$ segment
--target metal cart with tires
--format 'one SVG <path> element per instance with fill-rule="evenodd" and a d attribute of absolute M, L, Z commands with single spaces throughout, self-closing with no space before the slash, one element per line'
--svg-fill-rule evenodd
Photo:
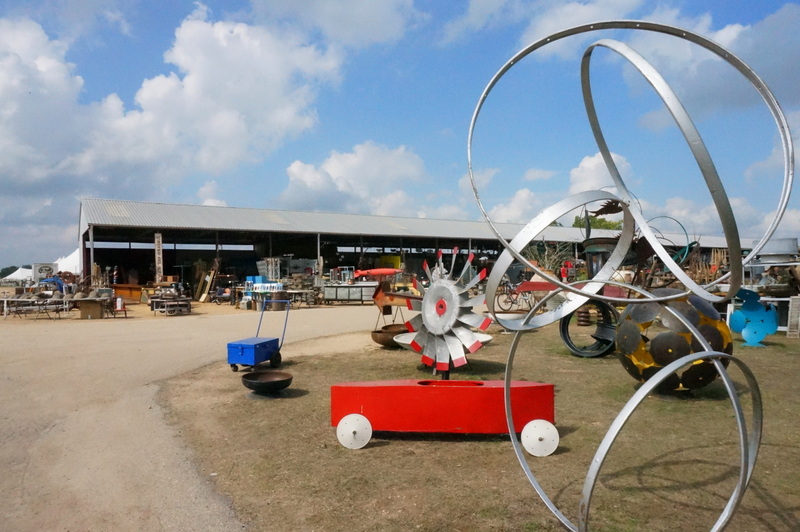
<path fill-rule="evenodd" d="M 282 359 L 280 351 L 284 341 L 290 307 L 290 300 L 263 300 L 256 336 L 232 342 L 227 344 L 228 363 L 234 372 L 238 371 L 239 365 L 253 367 L 261 363 L 269 361 L 270 367 L 276 368 L 281 365 Z M 269 303 L 274 308 L 274 304 L 285 304 L 285 315 L 282 334 L 280 338 L 274 337 L 260 337 L 259 335 L 265 311 Z"/>

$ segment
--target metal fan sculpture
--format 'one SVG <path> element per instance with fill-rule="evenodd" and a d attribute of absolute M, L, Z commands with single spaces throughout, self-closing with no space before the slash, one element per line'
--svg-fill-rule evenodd
<path fill-rule="evenodd" d="M 453 249 L 453 259 L 449 273 L 445 270 L 441 250 L 437 253 L 437 264 L 432 272 L 426 263 L 422 266 L 430 284 L 427 289 L 415 281 L 414 286 L 422 296 L 422 300 L 409 300 L 409 308 L 421 312 L 406 323 L 409 331 L 416 333 L 410 345 L 413 350 L 422 354 L 422 364 L 434 367 L 434 374 L 439 372 L 445 380 L 449 378 L 450 367 L 460 367 L 467 363 L 466 352 L 473 353 L 483 346 L 478 336 L 472 329 L 486 330 L 491 323 L 491 319 L 473 312 L 473 307 L 484 303 L 486 298 L 483 294 L 473 297 L 469 297 L 469 291 L 488 275 L 484 268 L 475 277 L 465 284 L 474 256 L 471 252 L 460 274 L 455 280 L 453 274 L 458 249 Z"/>

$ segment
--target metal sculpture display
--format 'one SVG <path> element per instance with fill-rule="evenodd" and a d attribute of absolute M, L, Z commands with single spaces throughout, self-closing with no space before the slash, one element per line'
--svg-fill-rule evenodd
<path fill-rule="evenodd" d="M 635 305 L 629 305 L 623 313 L 616 337 L 616 345 L 622 365 L 631 376 L 642 382 L 653 376 L 665 366 L 690 354 L 705 350 L 684 324 L 682 319 L 676 319 L 672 313 L 677 312 L 684 319 L 690 322 L 708 343 L 714 351 L 733 355 L 733 341 L 730 329 L 717 310 L 707 301 L 676 289 L 662 288 L 651 291 L 656 296 L 677 295 L 679 299 L 664 303 L 649 302 Z M 655 389 L 659 392 L 686 391 L 701 388 L 716 379 L 718 374 L 714 362 L 702 359 L 694 362 L 683 372 L 670 375 Z M 646 335 L 657 318 L 668 331 L 657 333 L 651 338 Z M 727 359 L 721 362 L 727 367 Z"/>
<path fill-rule="evenodd" d="M 423 268 L 430 283 L 427 288 L 415 281 L 414 287 L 422 294 L 422 300 L 408 299 L 409 309 L 421 312 L 406 323 L 408 330 L 416 334 L 410 344 L 412 349 L 420 353 L 423 364 L 434 367 L 434 372 L 440 372 L 443 379 L 449 378 L 450 367 L 460 367 L 467 363 L 465 351 L 473 354 L 483 345 L 479 338 L 471 329 L 486 330 L 491 323 L 490 319 L 473 312 L 473 307 L 482 304 L 486 296 L 482 294 L 470 298 L 469 291 L 486 277 L 486 269 L 482 270 L 468 282 L 464 282 L 470 272 L 474 254 L 470 253 L 458 277 L 453 278 L 453 271 L 458 250 L 454 248 L 451 267 L 449 272 L 445 269 L 442 251 L 438 252 L 436 266 L 432 272 L 425 261 Z"/>
<path fill-rule="evenodd" d="M 623 426 L 647 396 L 664 383 L 673 380 L 676 372 L 699 361 L 711 365 L 723 383 L 733 407 L 739 440 L 739 476 L 731 494 L 713 527 L 717 531 L 727 526 L 744 494 L 754 469 L 762 432 L 762 403 L 758 384 L 751 370 L 741 361 L 725 351 L 725 342 L 707 338 L 700 329 L 706 327 L 676 310 L 683 299 L 704 310 L 712 303 L 730 300 L 739 291 L 743 276 L 743 265 L 756 256 L 773 234 L 786 208 L 793 179 L 794 167 L 793 146 L 787 121 L 771 91 L 747 65 L 729 51 L 701 35 L 672 26 L 641 21 L 609 21 L 583 25 L 555 33 L 531 44 L 517 53 L 492 77 L 480 97 L 471 120 L 468 139 L 468 167 L 471 186 L 479 208 L 490 229 L 505 248 L 487 281 L 486 301 L 490 311 L 505 328 L 516 332 L 509 351 L 506 367 L 506 417 L 515 453 L 528 480 L 541 499 L 565 527 L 571 530 L 588 530 L 592 494 L 601 468 Z M 490 218 L 481 201 L 473 170 L 473 137 L 480 113 L 491 91 L 508 71 L 527 56 L 542 48 L 566 38 L 601 30 L 624 30 L 662 34 L 697 45 L 717 56 L 743 76 L 762 97 L 777 126 L 783 151 L 784 173 L 783 186 L 775 214 L 767 230 L 749 255 L 743 259 L 735 217 L 723 185 L 702 139 L 676 94 L 651 64 L 629 46 L 616 40 L 602 39 L 590 45 L 583 54 L 580 67 L 583 98 L 593 135 L 616 188 L 615 193 L 603 190 L 585 191 L 566 198 L 543 210 L 511 241 L 505 240 Z M 558 320 L 573 312 L 589 299 L 632 305 L 659 305 L 659 312 L 668 313 L 691 338 L 682 340 L 699 348 L 693 353 L 683 354 L 652 373 L 621 410 L 598 447 L 586 476 L 579 506 L 578 523 L 571 522 L 548 496 L 529 467 L 516 434 L 509 394 L 515 356 L 523 334 Z M 617 168 L 603 134 L 594 104 L 589 66 L 596 48 L 606 48 L 631 64 L 662 100 L 689 145 L 719 215 L 730 255 L 730 271 L 710 285 L 701 286 L 684 272 L 652 231 Z M 623 227 L 617 244 L 606 263 L 591 279 L 580 287 L 547 275 L 523 256 L 522 251 L 553 222 L 574 209 L 595 203 L 617 201 L 623 213 Z M 515 318 L 499 315 L 494 308 L 494 296 L 504 274 L 515 260 L 520 262 L 558 287 L 549 297 L 561 292 L 565 301 L 554 309 L 539 314 L 548 298 L 541 300 L 523 317 Z M 612 280 L 612 275 L 620 266 L 630 248 L 635 232 L 649 243 L 662 263 L 687 290 L 674 293 L 657 293 Z M 747 388 L 752 396 L 753 412 L 748 420 L 726 366 L 731 364 L 739 368 L 747 382 Z M 606 285 L 624 286 L 636 294 L 635 298 L 609 297 L 598 292 Z M 729 282 L 728 292 L 720 295 L 711 292 L 711 285 Z"/>
<path fill-rule="evenodd" d="M 737 295 L 743 302 L 742 307 L 731 314 L 730 321 L 731 328 L 736 332 L 740 333 L 745 341 L 744 346 L 753 347 L 763 347 L 762 339 L 778 331 L 778 320 L 777 309 L 771 304 L 765 307 L 760 301 L 760 295 L 752 290 L 741 289 Z"/>

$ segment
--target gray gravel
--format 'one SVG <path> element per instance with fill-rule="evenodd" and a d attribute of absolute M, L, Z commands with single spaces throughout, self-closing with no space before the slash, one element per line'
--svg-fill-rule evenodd
<path fill-rule="evenodd" d="M 151 531 L 243 530 L 227 499 L 215 492 L 207 475 L 197 470 L 192 452 L 168 423 L 155 399 L 159 381 L 213 362 L 226 361 L 226 343 L 256 335 L 257 312 L 235 311 L 207 314 L 202 307 L 195 315 L 151 318 L 142 305 L 136 306 L 129 319 L 86 320 L 0 319 L 0 468 L 0 513 L 3 530 L 24 531 L 112 530 Z M 378 311 L 371 305 L 341 306 L 291 310 L 286 339 L 287 349 L 292 342 L 341 333 L 372 330 Z M 260 336 L 280 336 L 282 313 L 266 313 Z"/>

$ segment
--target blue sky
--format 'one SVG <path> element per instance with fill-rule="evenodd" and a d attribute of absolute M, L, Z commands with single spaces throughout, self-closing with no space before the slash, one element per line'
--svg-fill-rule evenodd
<path fill-rule="evenodd" d="M 773 90 L 796 132 L 800 118 L 800 5 L 784 2 L 595 0 L 582 2 L 506 0 L 451 2 L 402 0 L 326 2 L 308 0 L 172 2 L 150 0 L 4 1 L 0 10 L 0 266 L 52 261 L 77 247 L 79 202 L 82 197 L 474 220 L 481 218 L 467 181 L 467 130 L 484 86 L 513 54 L 533 41 L 561 29 L 599 20 L 638 19 L 672 24 L 701 34 L 723 45 L 750 65 Z M 628 43 L 659 69 L 684 103 L 708 146 L 734 208 L 742 236 L 759 239 L 777 205 L 783 172 L 775 123 L 753 89 L 731 69 L 698 48 L 674 38 L 636 32 L 596 32 L 548 46 L 516 65 L 490 94 L 477 126 L 472 156 L 482 200 L 493 220 L 525 223 L 549 205 L 577 191 L 607 186 L 611 183 L 589 129 L 580 93 L 580 57 L 588 45 L 602 37 Z M 719 221 L 689 150 L 651 89 L 619 57 L 600 51 L 592 61 L 593 88 L 605 134 L 629 188 L 637 195 L 647 218 L 668 216 L 679 220 L 693 236 L 720 234 Z M 794 196 L 777 234 L 796 237 L 800 231 L 800 205 Z M 660 231 L 676 231 L 675 223 L 660 217 Z"/>

